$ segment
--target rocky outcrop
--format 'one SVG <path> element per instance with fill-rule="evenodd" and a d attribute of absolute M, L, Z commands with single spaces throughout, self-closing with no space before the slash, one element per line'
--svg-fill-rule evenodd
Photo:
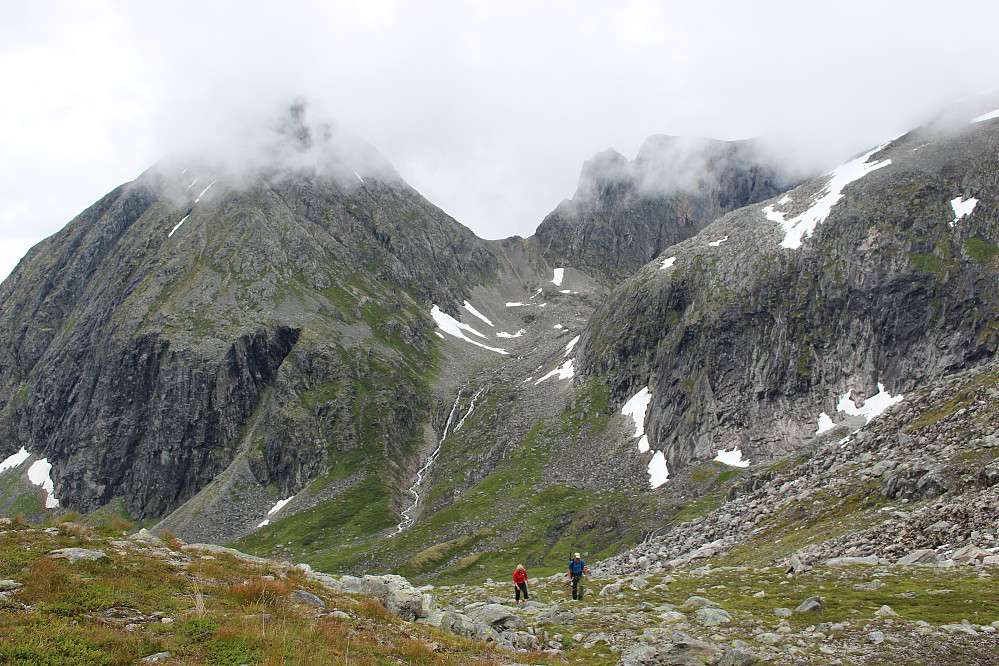
<path fill-rule="evenodd" d="M 600 153 L 583 165 L 578 187 L 571 200 L 564 201 L 544 219 L 535 234 L 550 264 L 571 266 L 589 271 L 613 282 L 629 276 L 668 247 L 693 236 L 721 215 L 746 205 L 769 199 L 792 186 L 792 179 L 784 175 L 758 141 L 727 142 L 689 137 L 653 136 L 645 141 L 633 163 L 613 149 Z"/>
<path fill-rule="evenodd" d="M 914 131 L 764 205 L 751 205 L 722 217 L 695 237 L 671 248 L 624 283 L 599 307 L 581 340 L 584 376 L 606 378 L 614 384 L 612 405 L 620 405 L 646 385 L 652 395 L 644 426 L 653 450 L 663 451 L 670 470 L 738 446 L 745 458 L 759 462 L 790 453 L 816 434 L 822 412 L 838 423 L 860 410 L 861 401 L 879 393 L 898 394 L 994 357 L 999 349 L 999 290 L 996 286 L 999 195 L 999 129 L 994 122 L 973 125 L 957 136 Z M 903 489 L 898 492 L 934 493 L 936 488 Z M 958 204 L 975 200 L 969 214 Z"/>

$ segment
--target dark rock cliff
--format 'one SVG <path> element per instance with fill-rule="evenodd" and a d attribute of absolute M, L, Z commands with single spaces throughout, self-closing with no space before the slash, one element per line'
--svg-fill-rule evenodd
<path fill-rule="evenodd" d="M 794 185 L 756 141 L 728 142 L 686 137 L 654 136 L 646 139 L 633 163 L 612 149 L 599 154 L 583 165 L 577 190 L 572 199 L 564 201 L 538 226 L 536 234 L 547 260 L 554 265 L 567 265 L 594 272 L 613 282 L 629 276 L 668 247 L 691 237 L 720 216 L 739 207 L 770 198 Z"/>
<path fill-rule="evenodd" d="M 997 246 L 999 239 L 999 128 L 996 121 L 967 125 L 959 132 L 942 133 L 932 126 L 903 136 L 833 175 L 807 183 L 766 205 L 752 205 L 724 216 L 695 237 L 668 250 L 617 289 L 595 314 L 581 342 L 585 375 L 609 378 L 617 406 L 646 384 L 653 394 L 645 425 L 653 450 L 663 450 L 671 467 L 714 457 L 717 450 L 739 446 L 746 458 L 759 462 L 790 451 L 815 434 L 821 411 L 839 421 L 838 402 L 850 390 L 856 403 L 879 392 L 879 382 L 892 394 L 903 393 L 938 377 L 995 357 L 999 348 L 999 292 Z M 797 248 L 786 226 L 819 213 L 824 195 L 865 170 L 842 190 L 842 198 Z M 958 215 L 973 200 L 977 201 L 968 215 Z"/>

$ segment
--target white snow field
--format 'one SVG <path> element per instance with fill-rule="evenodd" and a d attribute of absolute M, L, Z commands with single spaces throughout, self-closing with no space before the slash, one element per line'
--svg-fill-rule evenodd
<path fill-rule="evenodd" d="M 817 225 L 825 221 L 834 205 L 841 199 L 846 186 L 862 178 L 873 171 L 891 164 L 891 160 L 887 159 L 868 164 L 868 159 L 886 146 L 887 142 L 830 172 L 830 179 L 824 188 L 814 198 L 809 208 L 800 214 L 790 219 L 785 219 L 785 213 L 775 210 L 773 204 L 764 207 L 763 212 L 768 220 L 779 223 L 785 231 L 785 236 L 780 245 L 792 249 L 800 248 L 804 238 L 812 234 Z M 786 195 L 777 203 L 782 206 L 792 200 Z"/>

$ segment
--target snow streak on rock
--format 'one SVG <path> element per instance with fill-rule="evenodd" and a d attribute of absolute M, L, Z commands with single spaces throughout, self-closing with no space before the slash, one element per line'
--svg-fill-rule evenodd
<path fill-rule="evenodd" d="M 722 238 L 716 241 L 710 242 L 707 244 L 712 247 L 718 247 L 729 239 L 729 238 L 728 234 Z"/>
<path fill-rule="evenodd" d="M 997 118 L 999 118 L 999 109 L 997 109 L 982 115 L 976 117 L 971 120 L 971 123 L 976 123 L 985 121 Z"/>
<path fill-rule="evenodd" d="M 279 501 L 264 515 L 269 516 L 276 513 L 281 509 L 294 498 L 294 494 L 285 499 Z M 270 524 L 270 520 L 265 518 L 257 527 L 259 528 Z"/>
<path fill-rule="evenodd" d="M 672 256 L 662 261 L 661 269 L 666 269 L 671 267 L 675 264 L 676 258 L 675 256 Z"/>
<path fill-rule="evenodd" d="M 812 234 L 817 225 L 825 221 L 835 204 L 840 200 L 847 185 L 860 179 L 873 171 L 891 164 L 891 160 L 887 159 L 868 164 L 868 159 L 885 147 L 886 143 L 876 147 L 867 153 L 841 166 L 832 172 L 826 185 L 813 200 L 808 209 L 791 219 L 785 219 L 785 212 L 776 211 L 773 204 L 764 207 L 763 212 L 768 220 L 779 223 L 785 231 L 785 236 L 780 245 L 787 248 L 796 249 L 800 247 L 804 238 Z"/>
<path fill-rule="evenodd" d="M 185 215 L 173 228 L 169 233 L 167 237 L 172 237 L 172 236 L 187 219 L 188 219 L 189 215 Z"/>
<path fill-rule="evenodd" d="M 564 356 L 568 356 L 571 352 L 580 339 L 578 335 L 570 341 L 565 348 Z"/>
<path fill-rule="evenodd" d="M 460 322 L 441 310 L 435 303 L 431 311 L 431 315 L 439 328 L 446 333 L 487 350 L 502 354 L 509 354 L 506 350 L 498 348 L 493 348 L 472 339 L 465 335 L 462 331 L 467 331 L 482 338 L 487 337 L 470 326 Z"/>
<path fill-rule="evenodd" d="M 477 310 L 465 299 L 463 307 L 469 312 L 478 318 L 491 327 L 494 327 L 494 324 L 486 317 Z"/>
<path fill-rule="evenodd" d="M 535 386 L 552 377 L 556 377 L 559 379 L 570 379 L 575 376 L 574 363 L 572 359 L 569 359 L 561 366 L 551 371 L 539 379 L 535 381 Z"/>
<path fill-rule="evenodd" d="M 195 200 L 194 203 L 198 203 L 200 200 L 217 181 L 216 179 L 215 181 L 213 181 L 203 190 L 201 192 Z"/>

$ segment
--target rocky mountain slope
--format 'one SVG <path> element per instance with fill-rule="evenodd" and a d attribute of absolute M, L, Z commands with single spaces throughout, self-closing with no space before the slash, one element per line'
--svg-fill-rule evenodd
<path fill-rule="evenodd" d="M 864 412 L 863 400 L 885 401 L 946 375 L 994 358 L 999 348 L 999 292 L 996 279 L 999 124 L 993 119 L 969 123 L 970 113 L 959 128 L 924 127 L 881 145 L 830 173 L 771 200 L 742 208 L 718 219 L 697 236 L 673 246 L 619 287 L 600 305 L 580 341 L 580 366 L 586 379 L 604 378 L 611 387 L 610 405 L 621 405 L 644 389 L 650 397 L 643 426 L 652 452 L 661 451 L 670 470 L 736 448 L 745 459 L 761 462 L 789 454 L 808 442 L 826 421 L 837 423 Z"/>
<path fill-rule="evenodd" d="M 744 206 L 771 198 L 797 184 L 758 140 L 730 142 L 690 137 L 652 136 L 644 142 L 633 162 L 611 148 L 583 164 L 577 190 L 572 199 L 564 201 L 542 221 L 535 234 L 546 258 L 551 264 L 573 266 L 612 282 L 628 277 L 667 248 L 691 237 L 723 214 Z"/>
<path fill-rule="evenodd" d="M 33 456 L 50 460 L 57 497 L 64 504 L 87 512 L 119 502 L 133 518 L 162 517 L 196 494 L 228 468 L 245 495 L 223 532 L 254 526 L 274 501 L 315 482 L 314 495 L 348 487 L 369 494 L 369 521 L 378 526 L 392 524 L 395 498 L 422 449 L 433 398 L 426 379 L 435 362 L 429 302 L 454 311 L 469 288 L 496 273 L 498 261 L 483 242 L 405 185 L 377 153 L 309 120 L 295 107 L 269 139 L 261 167 L 203 161 L 161 164 L 110 194 L 30 252 L 0 289 L 0 333 L 5 341 L 0 354 L 0 438 L 5 456 L 23 447 Z"/>

